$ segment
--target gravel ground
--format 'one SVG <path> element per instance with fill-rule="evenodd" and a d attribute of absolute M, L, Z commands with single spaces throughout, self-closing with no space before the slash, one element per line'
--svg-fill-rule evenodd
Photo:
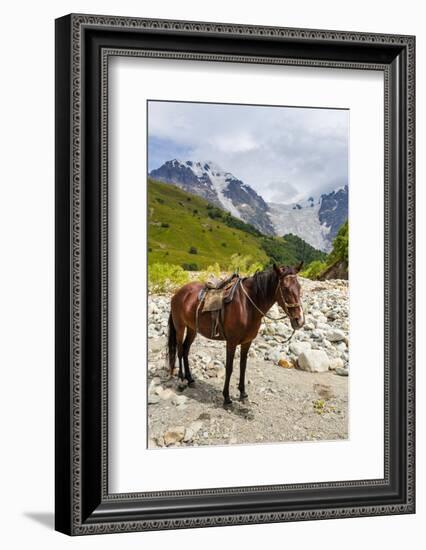
<path fill-rule="evenodd" d="M 183 386 L 176 377 L 170 377 L 166 363 L 166 338 L 170 296 L 150 295 L 149 302 L 148 429 L 149 447 L 217 445 L 291 441 L 344 439 L 348 437 L 348 286 L 346 281 L 314 282 L 302 279 L 303 299 L 306 320 L 304 328 L 296 333 L 289 344 L 283 343 L 291 333 L 290 324 L 284 321 L 274 322 L 265 320 L 259 333 L 250 350 L 246 374 L 246 390 L 249 398 L 240 403 L 238 399 L 239 352 L 237 352 L 231 384 L 232 407 L 224 410 L 222 393 L 224 376 L 225 343 L 211 341 L 198 335 L 191 349 L 189 360 L 195 383 L 194 387 Z M 270 314 L 278 316 L 279 312 L 275 305 Z"/>

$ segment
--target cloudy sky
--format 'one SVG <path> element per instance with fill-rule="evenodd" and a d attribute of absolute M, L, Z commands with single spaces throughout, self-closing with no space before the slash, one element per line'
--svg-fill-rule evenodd
<path fill-rule="evenodd" d="M 332 190 L 348 183 L 348 149 L 349 111 L 345 110 L 217 104 L 148 101 L 148 167 L 149 171 L 162 165 L 165 161 L 174 159 L 198 161 L 210 160 L 251 186 L 267 201 L 285 203 L 294 202 Z"/>

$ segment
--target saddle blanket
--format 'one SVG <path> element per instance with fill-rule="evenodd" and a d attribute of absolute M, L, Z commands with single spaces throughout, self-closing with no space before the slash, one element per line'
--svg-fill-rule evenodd
<path fill-rule="evenodd" d="M 216 290 L 212 289 L 207 291 L 204 299 L 203 304 L 202 312 L 207 312 L 216 311 L 222 309 L 223 301 L 228 292 L 228 288 L 224 288 Z"/>

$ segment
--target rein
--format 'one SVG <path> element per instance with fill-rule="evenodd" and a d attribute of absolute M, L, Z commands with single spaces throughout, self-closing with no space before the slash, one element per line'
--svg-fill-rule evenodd
<path fill-rule="evenodd" d="M 281 317 L 274 318 L 264 312 L 258 307 L 250 296 L 247 292 L 242 283 L 242 278 L 238 281 L 243 292 L 249 301 L 253 306 L 262 316 L 267 318 L 273 321 L 277 321 L 285 319 L 286 317 L 290 318 L 289 311 L 288 313 L 287 308 L 301 307 L 301 304 L 297 303 L 293 303 L 291 304 L 286 302 L 283 295 L 282 290 L 280 283 L 280 278 L 278 281 L 277 287 L 275 291 L 274 297 L 279 289 L 279 291 L 282 301 L 284 305 L 284 309 L 285 315 Z M 291 336 L 283 342 L 285 343 L 289 342 L 292 338 L 297 329 L 293 329 Z M 286 275 L 289 277 L 296 277 L 296 275 Z"/>

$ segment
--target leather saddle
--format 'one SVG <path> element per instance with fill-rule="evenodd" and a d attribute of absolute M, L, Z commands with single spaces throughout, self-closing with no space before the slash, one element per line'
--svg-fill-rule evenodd
<path fill-rule="evenodd" d="M 228 277 L 221 279 L 213 278 L 208 280 L 199 293 L 198 298 L 200 302 L 197 312 L 202 305 L 201 313 L 205 313 L 209 312 L 211 316 L 211 337 L 216 338 L 220 337 L 224 338 L 224 333 L 223 326 L 225 305 L 229 303 L 233 300 L 238 283 L 240 278 L 236 272 Z M 198 327 L 198 315 L 197 317 L 197 329 Z"/>

